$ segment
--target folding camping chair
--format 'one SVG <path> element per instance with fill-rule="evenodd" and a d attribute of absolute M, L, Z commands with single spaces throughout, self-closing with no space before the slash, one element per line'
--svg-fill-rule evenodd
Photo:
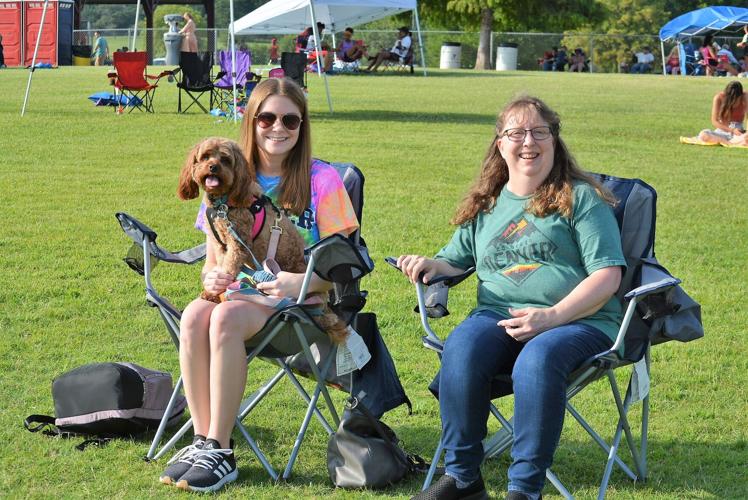
<path fill-rule="evenodd" d="M 281 68 L 283 69 L 285 77 L 291 79 L 304 89 L 307 89 L 306 73 L 307 55 L 303 53 L 282 52 L 281 57 Z"/>
<path fill-rule="evenodd" d="M 614 464 L 634 481 L 647 479 L 647 441 L 649 410 L 649 395 L 638 389 L 648 384 L 650 372 L 650 345 L 673 339 L 687 341 L 703 336 L 700 318 L 700 308 L 679 287 L 680 280 L 672 277 L 654 258 L 654 242 L 656 191 L 639 179 L 624 179 L 601 175 L 594 176 L 620 200 L 614 210 L 621 233 L 623 249 L 628 266 L 617 295 L 624 302 L 629 302 L 615 342 L 610 349 L 589 359 L 572 374 L 568 381 L 566 409 L 608 456 L 597 498 L 604 498 Z M 590 383 L 607 376 L 618 414 L 618 421 L 611 444 L 606 443 L 569 401 Z M 472 267 L 457 277 L 434 277 L 429 283 L 416 285 L 418 312 L 426 334 L 422 338 L 423 345 L 441 355 L 443 342 L 430 327 L 428 318 L 438 318 L 447 315 L 445 291 L 463 281 L 475 271 Z M 507 418 L 491 403 L 490 412 L 502 426 L 497 433 L 484 441 L 484 459 L 497 456 L 511 447 L 513 439 L 512 418 Z M 638 445 L 631 431 L 628 416 L 631 405 L 642 399 L 641 433 Z M 492 394 L 501 397 L 512 393 L 511 375 L 496 378 L 492 387 Z M 631 365 L 632 370 L 625 396 L 621 398 L 614 370 Z M 424 490 L 430 485 L 444 450 L 441 438 L 423 486 Z M 632 456 L 635 472 L 617 455 L 623 433 Z M 545 476 L 565 498 L 574 498 L 549 468 Z M 388 263 L 395 265 L 393 258 L 387 258 Z"/>
<path fill-rule="evenodd" d="M 153 113 L 153 98 L 160 78 L 171 74 L 171 71 L 166 71 L 154 76 L 146 73 L 147 69 L 148 56 L 146 52 L 114 52 L 113 57 L 114 72 L 109 72 L 108 77 L 115 88 L 115 93 L 119 91 L 127 100 L 127 104 L 130 108 L 129 113 L 136 109 L 143 111 Z M 119 106 L 114 110 L 121 111 Z"/>
<path fill-rule="evenodd" d="M 177 77 L 178 97 L 178 113 L 185 113 L 195 104 L 206 114 L 212 109 L 216 100 L 216 91 L 212 75 L 213 61 L 212 52 L 204 52 L 200 53 L 188 52 L 180 52 L 180 57 L 179 68 L 172 72 Z M 199 100 L 201 96 L 206 93 L 209 95 L 209 106 L 207 109 Z M 192 101 L 182 110 L 182 95 L 183 91 Z"/>
<path fill-rule="evenodd" d="M 412 75 L 414 72 L 415 55 L 414 48 L 415 43 L 412 43 L 404 57 L 401 57 L 397 60 L 385 60 L 380 67 L 383 71 L 393 70 L 397 72 L 402 72 L 409 71 Z"/>
<path fill-rule="evenodd" d="M 232 79 L 232 56 L 231 51 L 222 51 L 218 52 L 219 78 L 213 85 L 217 92 L 217 101 L 220 108 L 227 112 L 231 112 L 234 106 L 233 103 L 234 97 L 233 93 L 234 85 Z M 249 52 L 241 50 L 235 50 L 235 57 L 237 100 L 242 103 L 249 95 L 254 87 L 260 81 L 260 76 L 251 72 L 251 56 Z"/>
<path fill-rule="evenodd" d="M 336 348 L 330 344 L 326 333 L 319 328 L 302 304 L 309 280 L 314 272 L 334 284 L 331 307 L 344 321 L 351 322 L 364 305 L 366 292 L 359 292 L 358 280 L 374 268 L 363 245 L 359 245 L 359 230 L 347 238 L 335 234 L 307 249 L 309 258 L 303 289 L 297 303 L 283 308 L 274 314 L 248 346 L 248 363 L 258 355 L 279 365 L 280 370 L 242 403 L 235 424 L 270 476 L 276 481 L 279 477 L 242 422 L 281 379 L 288 378 L 306 404 L 306 412 L 282 477 L 289 478 L 313 414 L 330 435 L 334 429 L 316 406 L 321 395 L 335 426 L 340 422 L 325 383 L 334 378 L 329 371 L 336 354 Z M 153 267 L 160 261 L 192 265 L 205 257 L 205 244 L 177 253 L 168 252 L 156 243 L 157 233 L 127 214 L 119 213 L 117 218 L 122 228 L 134 243 L 125 260 L 132 269 L 144 276 L 146 287 L 146 300 L 149 305 L 157 308 L 175 345 L 179 348 L 179 323 L 182 312 L 157 292 L 151 281 Z M 343 180 L 360 221 L 363 203 L 363 174 L 352 164 L 333 164 Z M 192 427 L 190 420 L 156 453 L 168 422 L 163 419 L 147 454 L 147 459 L 159 459 Z M 316 384 L 311 396 L 304 388 L 296 376 L 295 371 L 311 376 Z M 293 342 L 283 341 L 276 335 L 290 321 L 297 335 Z M 180 376 L 166 412 L 170 414 L 172 404 L 177 401 L 182 382 Z M 401 403 L 393 402 L 385 411 Z M 321 359 L 317 359 L 312 351 L 316 351 Z"/>

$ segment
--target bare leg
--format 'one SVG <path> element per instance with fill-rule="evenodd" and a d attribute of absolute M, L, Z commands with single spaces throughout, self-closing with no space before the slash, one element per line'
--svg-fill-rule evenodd
<path fill-rule="evenodd" d="M 181 373 L 184 383 L 184 389 L 193 422 L 194 433 L 206 436 L 209 428 L 210 420 L 210 401 L 209 378 L 210 359 L 209 328 L 210 316 L 217 304 L 200 299 L 196 299 L 188 305 L 183 314 L 180 323 L 180 365 Z"/>
<path fill-rule="evenodd" d="M 698 136 L 699 140 L 706 143 L 712 143 L 716 144 L 717 143 L 721 144 L 728 143 L 729 141 L 711 132 L 711 130 L 705 129 L 700 132 Z"/>
<path fill-rule="evenodd" d="M 216 439 L 223 447 L 228 447 L 236 416 L 242 399 L 247 377 L 245 342 L 256 334 L 266 322 L 271 313 L 269 309 L 253 303 L 244 301 L 231 301 L 220 304 L 213 310 L 210 320 L 210 426 L 206 437 Z"/>

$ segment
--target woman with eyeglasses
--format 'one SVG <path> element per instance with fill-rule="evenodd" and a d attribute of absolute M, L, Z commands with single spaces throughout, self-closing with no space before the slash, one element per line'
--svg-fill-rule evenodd
<path fill-rule="evenodd" d="M 618 227 L 611 208 L 612 196 L 579 168 L 560 135 L 560 118 L 541 99 L 523 96 L 510 101 L 501 112 L 480 173 L 451 220 L 458 226 L 450 242 L 432 258 L 416 255 L 401 255 L 397 264 L 412 281 L 428 281 L 438 275 L 455 276 L 474 266 L 478 280 L 478 306 L 453 330 L 445 342 L 440 371 L 430 388 L 439 396 L 446 474 L 415 499 L 487 499 L 480 468 L 483 458 L 482 439 L 486 438 L 490 399 L 496 386 L 491 383 L 498 374 L 511 375 L 515 398 L 513 460 L 508 472 L 508 499 L 539 499 L 559 439 L 565 412 L 567 376 L 586 359 L 611 347 L 621 319 L 621 306 L 615 297 L 625 265 Z"/>
<path fill-rule="evenodd" d="M 242 398 L 247 376 L 245 343 L 260 331 L 274 310 L 250 301 L 235 300 L 218 304 L 197 298 L 186 307 L 180 322 L 180 367 L 194 431 L 193 443 L 176 453 L 160 477 L 160 482 L 193 491 L 216 491 L 237 478 L 238 474 L 230 437 Z M 309 115 L 304 91 L 290 79 L 271 79 L 263 80 L 253 91 L 245 110 L 240 141 L 251 168 L 264 192 L 276 206 L 284 210 L 309 245 L 335 232 L 347 235 L 358 229 L 358 222 L 342 181 L 333 167 L 312 157 Z M 222 294 L 236 278 L 221 271 L 209 246 L 201 276 L 204 289 L 212 295 Z M 280 271 L 274 281 L 256 284 L 258 289 L 270 296 L 297 297 L 301 289 L 303 275 Z M 314 274 L 308 291 L 326 291 L 332 286 Z M 210 229 L 205 219 L 205 207 L 201 206 L 195 226 L 207 234 Z"/>

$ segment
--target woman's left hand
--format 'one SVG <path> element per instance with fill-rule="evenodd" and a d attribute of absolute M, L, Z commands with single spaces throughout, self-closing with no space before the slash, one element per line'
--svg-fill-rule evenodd
<path fill-rule="evenodd" d="M 282 297 L 291 297 L 295 298 L 299 296 L 304 276 L 303 274 L 291 273 L 282 271 L 277 274 L 275 281 L 261 282 L 256 285 L 257 289 L 268 295 Z"/>
<path fill-rule="evenodd" d="M 499 321 L 498 325 L 504 327 L 508 335 L 521 342 L 527 342 L 535 336 L 544 331 L 556 326 L 556 316 L 552 308 L 546 308 L 526 307 L 528 308 L 515 309 L 509 308 L 509 313 L 513 316 L 511 318 Z"/>

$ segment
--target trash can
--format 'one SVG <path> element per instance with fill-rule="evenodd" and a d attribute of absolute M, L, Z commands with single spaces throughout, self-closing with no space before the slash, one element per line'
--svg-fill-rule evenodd
<path fill-rule="evenodd" d="M 500 43 L 497 48 L 496 61 L 496 71 L 512 71 L 517 69 L 517 63 L 518 45 L 515 43 L 508 42 L 506 43 Z"/>
<path fill-rule="evenodd" d="M 440 59 L 440 69 L 459 69 L 461 66 L 461 44 L 456 42 L 444 42 L 441 48 Z"/>
<path fill-rule="evenodd" d="M 91 66 L 91 45 L 72 45 L 72 60 L 73 66 Z"/>
<path fill-rule="evenodd" d="M 178 33 L 166 32 L 163 36 L 164 43 L 166 50 L 165 63 L 168 65 L 179 65 L 181 43 L 182 41 L 182 36 Z"/>

